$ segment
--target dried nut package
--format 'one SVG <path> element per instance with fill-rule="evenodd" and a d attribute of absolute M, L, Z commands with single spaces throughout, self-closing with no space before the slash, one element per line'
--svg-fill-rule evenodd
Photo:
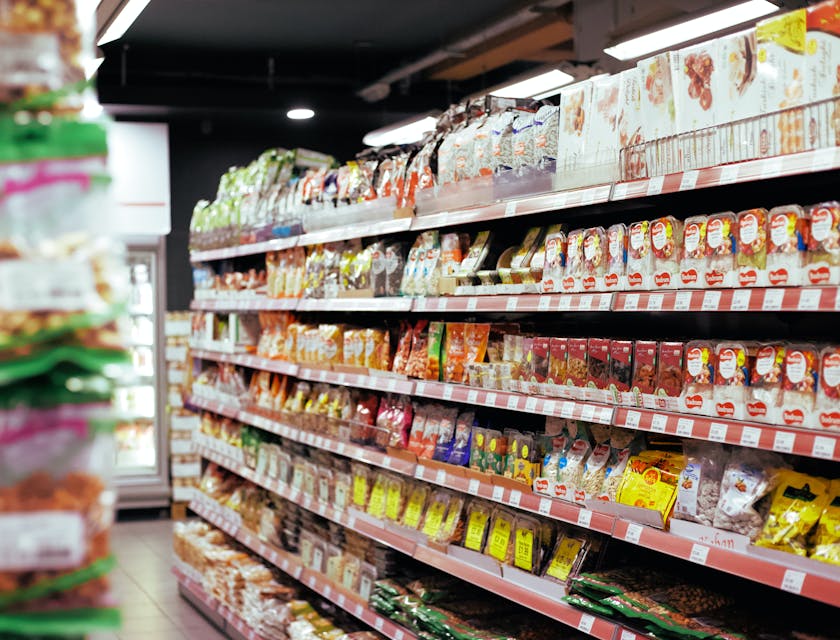
<path fill-rule="evenodd" d="M 547 231 L 545 242 L 545 255 L 541 288 L 542 292 L 547 293 L 558 292 L 562 290 L 562 282 L 564 277 L 567 260 L 567 238 L 565 225 L 552 225 Z"/>
<path fill-rule="evenodd" d="M 484 553 L 503 564 L 511 564 L 513 557 L 514 550 L 516 514 L 505 508 L 496 508 L 493 513 L 491 522 L 487 536 L 487 540 Z"/>
<path fill-rule="evenodd" d="M 788 470 L 782 470 L 779 475 L 779 482 L 773 494 L 767 518 L 755 544 L 759 546 L 796 554 L 800 556 L 806 556 L 809 548 L 809 534 L 820 518 L 830 499 L 830 484 L 827 480 Z"/>
<path fill-rule="evenodd" d="M 683 253 L 680 268 L 679 288 L 701 288 L 705 286 L 704 281 L 707 262 L 707 248 L 706 244 L 707 216 L 693 216 L 685 220 L 684 228 Z"/>
<path fill-rule="evenodd" d="M 686 457 L 686 465 L 680 476 L 677 498 L 674 509 L 674 518 L 699 523 L 708 526 L 713 526 L 716 508 L 720 498 L 721 481 L 729 456 L 723 446 L 717 443 L 702 442 L 687 440 L 683 446 Z"/>
<path fill-rule="evenodd" d="M 774 208 L 768 213 L 767 251 L 767 281 L 770 286 L 799 286 L 803 281 L 804 262 L 806 245 L 808 219 L 803 208 L 797 205 L 789 205 Z"/>
<path fill-rule="evenodd" d="M 463 546 L 466 548 L 480 553 L 484 550 L 485 540 L 489 529 L 492 512 L 492 507 L 486 502 L 477 500 L 470 503 L 467 509 L 466 524 Z"/>
<path fill-rule="evenodd" d="M 737 246 L 736 263 L 738 268 L 737 281 L 738 286 L 744 287 L 767 286 L 767 254 L 768 250 L 767 233 L 767 225 L 768 213 L 766 209 L 756 208 L 740 212 L 737 216 Z"/>
<path fill-rule="evenodd" d="M 514 539 L 513 566 L 528 573 L 538 573 L 540 566 L 540 522 L 535 518 L 522 515 L 516 518 L 514 525 Z"/>

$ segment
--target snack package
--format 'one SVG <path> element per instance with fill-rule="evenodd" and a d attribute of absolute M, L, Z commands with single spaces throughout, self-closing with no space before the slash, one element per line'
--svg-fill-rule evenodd
<path fill-rule="evenodd" d="M 447 277 L 453 277 L 455 276 L 463 258 L 461 248 L 461 238 L 459 234 L 455 233 L 448 233 L 441 235 L 440 239 L 441 249 L 441 275 Z"/>
<path fill-rule="evenodd" d="M 807 218 L 804 210 L 799 205 L 788 205 L 773 208 L 768 214 L 767 227 L 767 283 L 771 286 L 799 286 L 803 281 L 804 262 L 807 234 Z"/>
<path fill-rule="evenodd" d="M 778 482 L 779 472 L 786 467 L 781 457 L 774 453 L 761 450 L 743 449 L 731 457 L 725 468 L 721 483 L 721 496 L 715 512 L 714 527 L 738 533 L 753 540 L 761 530 L 765 516 L 756 509 L 757 503 L 774 489 Z"/>
<path fill-rule="evenodd" d="M 789 470 L 782 470 L 779 474 L 777 486 L 773 493 L 768 515 L 761 532 L 755 542 L 756 546 L 764 547 L 806 556 L 809 548 L 809 535 L 830 502 L 830 481 Z"/>
<path fill-rule="evenodd" d="M 653 255 L 651 249 L 650 223 L 646 221 L 639 221 L 631 224 L 628 228 L 627 289 L 632 290 L 642 290 L 651 288 L 651 280 L 654 269 Z"/>
<path fill-rule="evenodd" d="M 384 473 L 376 473 L 373 483 L 370 489 L 370 493 L 366 512 L 374 518 L 382 520 L 385 516 L 388 480 L 388 475 Z"/>
<path fill-rule="evenodd" d="M 457 275 L 460 284 L 473 284 L 478 270 L 481 269 L 490 251 L 490 246 L 492 238 L 491 232 L 487 231 L 482 231 L 477 234 L 466 255 L 462 260 L 458 268 Z"/>
<path fill-rule="evenodd" d="M 658 511 L 662 517 L 666 523 L 676 500 L 679 477 L 684 465 L 684 459 L 680 456 L 672 456 L 660 451 L 647 451 L 630 458 L 624 472 L 622 482 L 617 494 L 617 502 L 624 504 Z"/>
<path fill-rule="evenodd" d="M 423 379 L 426 375 L 428 352 L 428 342 L 429 338 L 428 331 L 428 321 L 424 319 L 417 322 L 412 330 L 411 349 L 404 373 L 410 377 Z"/>
<path fill-rule="evenodd" d="M 820 358 L 818 350 L 814 346 L 805 344 L 793 344 L 788 346 L 785 355 L 781 405 L 782 423 L 789 426 L 808 427 L 814 427 L 817 382 Z"/>
<path fill-rule="evenodd" d="M 733 287 L 736 281 L 735 275 L 735 256 L 737 248 L 736 219 L 732 212 L 725 212 L 708 216 L 706 228 L 706 248 L 707 262 L 703 287 Z"/>
<path fill-rule="evenodd" d="M 683 253 L 680 269 L 679 287 L 684 288 L 699 288 L 704 286 L 704 278 L 707 262 L 707 248 L 706 244 L 707 216 L 693 216 L 686 219 L 684 226 Z"/>
<path fill-rule="evenodd" d="M 809 209 L 810 229 L 808 234 L 805 277 L 803 284 L 810 285 L 835 285 L 840 284 L 840 202 L 833 201 L 816 204 Z"/>
<path fill-rule="evenodd" d="M 621 170 L 620 179 L 625 180 L 631 180 L 649 177 L 645 148 L 645 142 L 641 110 L 641 71 L 637 66 L 618 73 L 620 85 L 619 92 L 618 131 L 619 145 L 621 152 Z"/>
<path fill-rule="evenodd" d="M 587 386 L 590 392 L 594 390 L 601 391 L 605 393 L 587 393 L 587 399 L 600 402 L 608 402 L 608 396 L 606 391 L 609 387 L 610 357 L 610 340 L 603 338 L 590 338 L 587 345 L 588 363 Z"/>
<path fill-rule="evenodd" d="M 829 346 L 822 350 L 820 357 L 819 384 L 816 403 L 817 410 L 816 414 L 815 427 L 821 429 L 836 430 L 840 429 L 840 349 L 836 346 Z"/>
<path fill-rule="evenodd" d="M 540 523 L 537 519 L 523 515 L 519 515 L 514 522 L 513 547 L 513 566 L 528 573 L 537 573 L 541 567 Z"/>
<path fill-rule="evenodd" d="M 597 444 L 585 464 L 581 481 L 575 492 L 574 498 L 576 503 L 584 504 L 588 501 L 596 500 L 601 493 L 607 473 L 608 467 L 612 452 L 609 442 Z"/>
<path fill-rule="evenodd" d="M 617 404 L 634 404 L 631 388 L 633 377 L 633 362 L 634 342 L 629 340 L 611 340 L 610 348 L 609 388 L 612 394 L 612 401 Z"/>
<path fill-rule="evenodd" d="M 583 388 L 586 386 L 588 377 L 588 363 L 587 338 L 569 338 L 567 341 L 567 367 L 566 380 L 565 385 L 573 387 Z"/>
<path fill-rule="evenodd" d="M 562 290 L 562 283 L 565 273 L 567 250 L 567 244 L 566 225 L 551 225 L 547 231 L 544 244 L 545 248 L 545 254 L 541 290 L 545 293 L 558 292 Z"/>
<path fill-rule="evenodd" d="M 716 374 L 714 384 L 715 415 L 727 418 L 744 419 L 746 413 L 745 409 L 746 401 L 746 389 L 749 384 L 752 365 L 752 359 L 745 345 L 740 343 L 719 343 L 715 348 L 716 368 Z"/>
<path fill-rule="evenodd" d="M 657 361 L 658 349 L 657 343 L 653 341 L 636 341 L 634 346 L 632 391 L 637 406 L 643 406 L 644 402 L 643 397 L 654 393 L 656 388 Z"/>
<path fill-rule="evenodd" d="M 814 559 L 836 565 L 840 565 L 840 479 L 831 480 L 829 491 L 829 500 L 822 513 L 816 527 L 813 537 L 813 547 L 809 556 Z"/>
<path fill-rule="evenodd" d="M 748 419 L 771 424 L 781 424 L 782 388 L 784 366 L 786 350 L 785 345 L 778 343 L 760 345 L 757 351 L 750 378 L 750 385 L 747 391 L 746 416 Z"/>
<path fill-rule="evenodd" d="M 546 564 L 546 568 L 543 577 L 561 584 L 567 584 L 570 578 L 575 577 L 584 560 L 590 545 L 587 536 L 566 531 L 558 535 L 555 546 Z"/>
<path fill-rule="evenodd" d="M 756 208 L 737 213 L 737 247 L 736 262 L 738 269 L 737 282 L 740 287 L 767 286 L 767 254 L 768 250 L 767 231 L 768 211 L 762 208 Z"/>
<path fill-rule="evenodd" d="M 548 380 L 549 372 L 550 350 L 551 339 L 547 337 L 535 337 L 527 354 L 525 366 L 527 373 L 526 380 L 529 392 L 533 394 L 537 394 L 541 393 L 541 386 Z"/>
<path fill-rule="evenodd" d="M 611 225 L 607 230 L 607 264 L 603 282 L 605 291 L 619 291 L 626 289 L 626 272 L 628 245 L 628 233 L 626 225 L 622 223 Z"/>
<path fill-rule="evenodd" d="M 484 553 L 503 564 L 511 564 L 514 552 L 515 530 L 516 515 L 512 511 L 502 508 L 496 508 L 493 512 Z"/>
<path fill-rule="evenodd" d="M 442 349 L 446 324 L 439 322 L 433 322 L 429 324 L 426 359 L 422 378 L 435 381 L 440 380 L 443 373 L 441 359 L 447 354 Z M 450 339 L 454 348 L 463 356 L 464 344 L 463 323 L 451 323 L 453 327 L 454 336 Z M 463 357 L 460 365 L 463 367 Z M 451 366 L 457 367 L 457 362 Z M 448 334 L 446 339 L 450 340 Z"/>
<path fill-rule="evenodd" d="M 386 485 L 385 508 L 385 519 L 390 522 L 397 524 L 401 522 L 406 502 L 408 490 L 408 483 L 402 478 L 395 475 L 388 475 Z"/>
<path fill-rule="evenodd" d="M 666 216 L 650 222 L 651 252 L 653 258 L 653 275 L 650 282 L 650 289 L 667 289 L 676 288 L 678 284 L 683 244 L 683 223 L 672 216 Z"/>
<path fill-rule="evenodd" d="M 568 338 L 561 338 L 553 337 L 549 339 L 549 361 L 547 383 L 554 385 L 565 385 L 567 382 L 567 362 Z"/>
<path fill-rule="evenodd" d="M 577 292 L 582 290 L 582 281 L 584 274 L 584 230 L 580 229 L 569 232 L 567 237 L 566 256 L 566 264 L 563 277 L 561 283 L 561 291 L 564 293 L 570 293 Z"/>
<path fill-rule="evenodd" d="M 461 413 L 456 421 L 455 432 L 451 448 L 448 453 L 447 462 L 454 465 L 461 466 L 465 466 L 469 465 L 471 453 L 473 430 L 475 423 L 475 413 L 471 411 L 466 411 Z"/>
<path fill-rule="evenodd" d="M 588 292 L 605 290 L 604 279 L 607 268 L 608 256 L 607 235 L 603 227 L 596 227 L 585 230 L 583 238 L 583 271 L 581 283 L 581 290 Z"/>
<path fill-rule="evenodd" d="M 442 376 L 443 382 L 454 383 L 460 383 L 464 382 L 467 360 L 466 323 L 446 323 Z M 431 375 L 434 367 L 430 366 L 426 379 L 438 379 Z"/>
<path fill-rule="evenodd" d="M 504 434 L 500 431 L 493 429 L 488 429 L 484 431 L 485 443 L 485 465 L 483 470 L 498 475 L 503 475 L 506 465 L 508 441 Z"/>
<path fill-rule="evenodd" d="M 466 509 L 466 522 L 464 539 L 463 544 L 464 548 L 481 553 L 484 549 L 485 542 L 489 528 L 492 513 L 492 509 L 488 503 L 478 500 L 473 500 Z"/>
<path fill-rule="evenodd" d="M 681 396 L 683 387 L 684 349 L 684 343 L 678 342 L 660 342 L 657 361 L 656 396 L 656 407 L 675 411 L 678 407 L 677 399 Z"/>
<path fill-rule="evenodd" d="M 412 486 L 408 496 L 402 518 L 401 525 L 407 528 L 417 530 L 419 529 L 430 492 L 429 486 L 423 483 L 419 483 Z"/>
<path fill-rule="evenodd" d="M 714 394 L 715 366 L 716 360 L 714 348 L 711 342 L 701 340 L 687 342 L 685 349 L 685 365 L 683 393 L 681 399 L 681 410 L 691 413 L 698 413 L 704 415 L 714 415 Z"/>
<path fill-rule="evenodd" d="M 423 518 L 423 523 L 420 529 L 421 533 L 427 536 L 430 540 L 434 540 L 441 536 L 444 522 L 452 496 L 448 491 L 440 490 L 436 490 L 430 496 Z"/>
<path fill-rule="evenodd" d="M 713 526 L 715 514 L 720 497 L 721 481 L 729 456 L 723 446 L 717 443 L 686 440 L 683 445 L 687 464 L 680 475 L 677 498 L 673 514 L 675 518 L 698 523 L 708 526 Z"/>
<path fill-rule="evenodd" d="M 553 491 L 554 497 L 569 501 L 574 501 L 576 493 L 581 486 L 585 465 L 591 454 L 592 450 L 586 431 L 581 430 L 566 453 L 560 460 L 557 471 L 557 477 Z"/>

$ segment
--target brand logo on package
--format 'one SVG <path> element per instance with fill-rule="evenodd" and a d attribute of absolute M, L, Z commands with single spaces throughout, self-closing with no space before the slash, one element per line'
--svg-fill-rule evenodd
<path fill-rule="evenodd" d="M 763 402 L 757 401 L 755 402 L 751 402 L 747 404 L 747 410 L 748 414 L 752 417 L 767 416 L 767 405 Z"/>
<path fill-rule="evenodd" d="M 830 278 L 830 268 L 824 265 L 819 267 L 808 269 L 808 279 L 811 284 L 824 284 L 829 282 Z"/>
<path fill-rule="evenodd" d="M 718 285 L 724 282 L 724 273 L 717 271 L 713 271 L 711 272 L 707 272 L 705 276 L 706 283 L 711 286 L 712 285 Z"/>
<path fill-rule="evenodd" d="M 783 411 L 783 420 L 786 425 L 797 426 L 804 424 L 804 412 L 800 409 L 787 409 Z"/>
<path fill-rule="evenodd" d="M 591 276 L 588 276 L 583 279 L 582 283 L 583 289 L 588 291 L 594 289 L 596 284 L 595 277 Z"/>
<path fill-rule="evenodd" d="M 641 273 L 633 273 L 628 275 L 628 285 L 631 287 L 638 287 L 642 285 L 643 281 L 643 277 Z"/>
<path fill-rule="evenodd" d="M 618 275 L 619 274 L 611 273 L 604 276 L 604 282 L 606 287 L 614 287 L 618 285 L 619 278 Z"/>
<path fill-rule="evenodd" d="M 840 412 L 834 411 L 835 412 L 823 413 L 819 413 L 819 421 L 821 426 L 825 428 L 840 427 Z"/>
<path fill-rule="evenodd" d="M 681 280 L 683 284 L 692 284 L 697 282 L 698 278 L 698 273 L 694 268 L 681 272 Z"/>
<path fill-rule="evenodd" d="M 654 278 L 654 282 L 657 287 L 662 287 L 669 286 L 671 282 L 671 277 L 669 273 L 665 272 L 666 273 L 661 273 L 655 274 Z"/>
<path fill-rule="evenodd" d="M 564 484 L 558 484 L 560 483 L 554 485 L 554 493 L 556 497 L 561 498 L 565 498 L 567 494 L 567 486 Z"/>
<path fill-rule="evenodd" d="M 567 277 L 562 280 L 562 286 L 564 291 L 569 291 L 574 289 L 575 281 L 574 277 Z"/>
<path fill-rule="evenodd" d="M 731 402 L 726 402 L 722 403 L 717 403 L 716 406 L 717 415 L 724 417 L 730 417 L 734 416 L 735 410 L 735 405 Z"/>
<path fill-rule="evenodd" d="M 703 398 L 701 395 L 697 394 L 698 395 L 686 396 L 684 401 L 686 408 L 691 409 L 697 409 L 703 407 Z"/>
<path fill-rule="evenodd" d="M 739 273 L 739 284 L 742 286 L 748 286 L 756 284 L 757 280 L 757 274 L 755 270 L 751 269 L 750 270 Z"/>
<path fill-rule="evenodd" d="M 549 493 L 549 480 L 544 478 L 539 478 L 535 480 L 534 486 L 536 491 L 540 493 Z"/>
<path fill-rule="evenodd" d="M 787 284 L 789 280 L 789 274 L 787 269 L 779 269 L 775 270 L 771 270 L 768 275 L 768 277 L 770 284 L 775 286 Z"/>

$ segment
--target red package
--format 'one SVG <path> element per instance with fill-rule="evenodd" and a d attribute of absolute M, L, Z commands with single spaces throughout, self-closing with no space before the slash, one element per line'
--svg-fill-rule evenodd
<path fill-rule="evenodd" d="M 620 392 L 626 392 L 630 391 L 633 371 L 632 368 L 634 345 L 633 341 L 627 340 L 612 340 L 610 343 L 610 367 L 609 386 L 612 390 Z"/>
<path fill-rule="evenodd" d="M 657 368 L 656 366 L 658 346 L 655 341 L 636 341 L 634 349 L 634 360 L 633 391 L 637 393 L 653 394 L 655 392 Z"/>
<path fill-rule="evenodd" d="M 588 349 L 587 345 L 588 341 L 586 338 L 568 338 L 568 345 L 567 368 L 567 385 L 578 387 L 585 387 L 588 381 Z"/>
<path fill-rule="evenodd" d="M 683 366 L 684 342 L 661 342 L 659 347 L 656 388 L 656 394 L 660 396 L 673 397 L 678 397 L 682 394 L 683 380 Z"/>
<path fill-rule="evenodd" d="M 609 370 L 610 340 L 602 338 L 590 338 L 588 342 L 588 366 L 587 387 L 599 389 L 607 389 L 609 382 Z"/>
<path fill-rule="evenodd" d="M 554 384 L 561 385 L 566 384 L 567 374 L 567 361 L 568 339 L 563 338 L 551 337 L 549 343 L 549 365 L 547 381 Z"/>

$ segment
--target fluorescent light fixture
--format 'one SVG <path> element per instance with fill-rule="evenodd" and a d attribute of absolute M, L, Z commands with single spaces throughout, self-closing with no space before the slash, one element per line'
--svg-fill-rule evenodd
<path fill-rule="evenodd" d="M 91 79 L 95 74 L 104 61 L 104 56 L 99 57 L 87 59 L 84 63 L 84 67 L 86 79 Z"/>
<path fill-rule="evenodd" d="M 109 25 L 97 43 L 99 46 L 116 40 L 122 37 L 129 28 L 150 2 L 150 0 L 125 0 L 113 16 Z"/>
<path fill-rule="evenodd" d="M 557 69 L 553 69 L 538 75 L 492 90 L 490 94 L 495 96 L 509 98 L 528 98 L 541 96 L 554 95 L 563 86 L 569 84 L 575 80 L 574 76 Z"/>
<path fill-rule="evenodd" d="M 620 60 L 636 59 L 651 53 L 669 48 L 677 44 L 696 39 L 764 16 L 779 10 L 779 6 L 767 0 L 750 0 L 736 5 L 657 30 L 651 33 L 626 40 L 603 50 L 609 55 Z"/>
<path fill-rule="evenodd" d="M 430 112 L 419 116 L 400 121 L 396 123 L 367 133 L 362 140 L 364 144 L 373 147 L 379 147 L 394 144 L 408 144 L 422 140 L 427 133 L 435 130 L 438 118 Z"/>
<path fill-rule="evenodd" d="M 532 96 L 534 100 L 540 100 L 551 97 L 558 94 L 565 88 L 570 85 L 566 85 L 563 87 L 557 87 L 547 91 L 543 93 Z M 579 82 L 582 82 L 586 80 L 595 80 L 599 78 L 605 77 L 611 75 L 607 73 L 599 73 L 597 74 L 580 80 Z M 577 82 L 573 84 L 578 84 Z"/>
<path fill-rule="evenodd" d="M 303 120 L 310 119 L 314 117 L 315 113 L 312 109 L 306 108 L 292 108 L 287 113 L 287 118 L 294 120 Z"/>

